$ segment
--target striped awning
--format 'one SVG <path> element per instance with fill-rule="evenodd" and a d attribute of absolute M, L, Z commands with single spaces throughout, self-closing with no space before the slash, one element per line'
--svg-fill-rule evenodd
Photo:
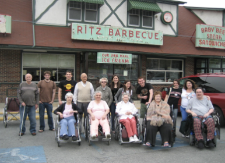
<path fill-rule="evenodd" d="M 128 11 L 132 9 L 136 9 L 145 10 L 157 12 L 162 12 L 158 5 L 156 4 L 158 3 L 150 2 L 146 2 L 133 0 L 129 0 L 128 3 Z"/>
<path fill-rule="evenodd" d="M 67 3 L 71 1 L 82 2 L 93 3 L 103 5 L 104 4 L 104 0 L 67 0 Z"/>

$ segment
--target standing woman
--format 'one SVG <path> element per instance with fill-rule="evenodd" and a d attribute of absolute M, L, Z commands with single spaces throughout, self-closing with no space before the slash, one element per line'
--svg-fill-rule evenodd
<path fill-rule="evenodd" d="M 99 81 L 99 83 L 102 85 L 100 86 L 95 90 L 98 91 L 102 92 L 102 100 L 103 100 L 108 104 L 109 108 L 111 104 L 112 103 L 113 99 L 112 93 L 110 88 L 107 86 L 108 80 L 107 78 L 101 78 Z"/>
<path fill-rule="evenodd" d="M 111 90 L 112 92 L 113 98 L 113 102 L 111 103 L 110 110 L 111 114 L 112 130 L 113 134 L 115 131 L 114 125 L 115 111 L 116 110 L 115 99 L 114 97 L 119 89 L 120 87 L 121 89 L 122 85 L 120 81 L 119 82 L 119 77 L 117 75 L 113 75 L 111 84 L 110 85 Z"/>
<path fill-rule="evenodd" d="M 187 111 L 186 113 L 186 108 L 190 99 L 196 96 L 196 95 L 194 90 L 196 89 L 196 85 L 194 81 L 190 79 L 187 79 L 184 84 L 184 86 L 182 90 L 181 99 L 181 104 L 180 109 L 182 117 L 182 120 L 186 120 L 188 115 Z"/>
<path fill-rule="evenodd" d="M 122 95 L 125 93 L 127 93 L 129 96 L 130 97 L 129 102 L 133 103 L 132 98 L 131 99 L 132 93 L 131 84 L 130 80 L 126 80 L 124 83 L 123 88 L 120 88 L 114 97 L 115 98 L 116 106 L 121 100 L 122 102 Z"/>

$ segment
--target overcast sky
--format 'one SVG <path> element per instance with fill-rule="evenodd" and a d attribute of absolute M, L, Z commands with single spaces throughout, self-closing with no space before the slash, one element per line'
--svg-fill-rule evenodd
<path fill-rule="evenodd" d="M 217 8 L 225 8 L 225 0 L 181 0 L 188 3 L 185 4 L 185 6 L 189 6 L 202 7 L 209 7 L 214 8 L 212 7 Z"/>

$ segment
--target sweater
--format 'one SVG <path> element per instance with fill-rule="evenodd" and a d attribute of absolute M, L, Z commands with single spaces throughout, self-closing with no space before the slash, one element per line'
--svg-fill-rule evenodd
<path fill-rule="evenodd" d="M 102 93 L 102 98 L 101 99 L 105 101 L 107 101 L 105 102 L 109 105 L 107 106 L 110 106 L 113 100 L 113 98 L 111 90 L 107 85 L 104 89 L 100 86 L 100 87 L 97 88 L 96 91 L 101 91 Z"/>

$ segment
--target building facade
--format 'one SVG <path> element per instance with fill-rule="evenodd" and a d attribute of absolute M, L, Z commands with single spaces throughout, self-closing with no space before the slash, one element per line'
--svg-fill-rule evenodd
<path fill-rule="evenodd" d="M 114 73 L 117 74 L 121 81 L 131 80 L 134 90 L 137 86 L 137 77 L 144 76 L 147 82 L 153 84 L 155 90 L 159 90 L 163 87 L 170 85 L 174 79 L 178 79 L 182 77 L 196 73 L 219 72 L 225 72 L 225 53 L 223 44 L 225 36 L 223 32 L 225 21 L 225 9 L 183 7 L 178 5 L 186 3 L 181 1 L 165 0 L 19 0 L 15 1 L 11 0 L 4 1 L 0 0 L 0 15 L 5 16 L 4 23 L 7 24 L 11 19 L 11 24 L 5 25 L 6 29 L 0 28 L 0 93 L 0 102 L 4 101 L 6 96 L 15 95 L 16 89 L 9 88 L 16 88 L 20 82 L 24 81 L 24 77 L 27 72 L 33 74 L 33 81 L 37 82 L 43 79 L 43 72 L 49 69 L 52 73 L 52 79 L 57 83 L 65 78 L 65 71 L 69 69 L 73 72 L 74 80 L 79 81 L 80 74 L 83 72 L 87 73 L 89 80 L 93 83 L 94 87 L 98 87 L 98 82 L 101 77 L 107 77 L 110 81 Z M 199 27 L 200 31 L 205 25 L 210 25 L 216 29 L 218 27 L 220 31 L 216 34 L 210 33 L 210 40 L 220 40 L 220 46 L 211 46 L 207 47 L 208 42 L 204 42 L 206 47 L 203 47 L 203 42 L 198 40 L 202 45 L 196 44 L 196 39 L 198 29 L 197 24 L 202 24 L 203 27 Z M 11 31 L 7 33 L 6 30 L 10 27 Z M 12 19 L 6 18 L 6 14 Z"/>

